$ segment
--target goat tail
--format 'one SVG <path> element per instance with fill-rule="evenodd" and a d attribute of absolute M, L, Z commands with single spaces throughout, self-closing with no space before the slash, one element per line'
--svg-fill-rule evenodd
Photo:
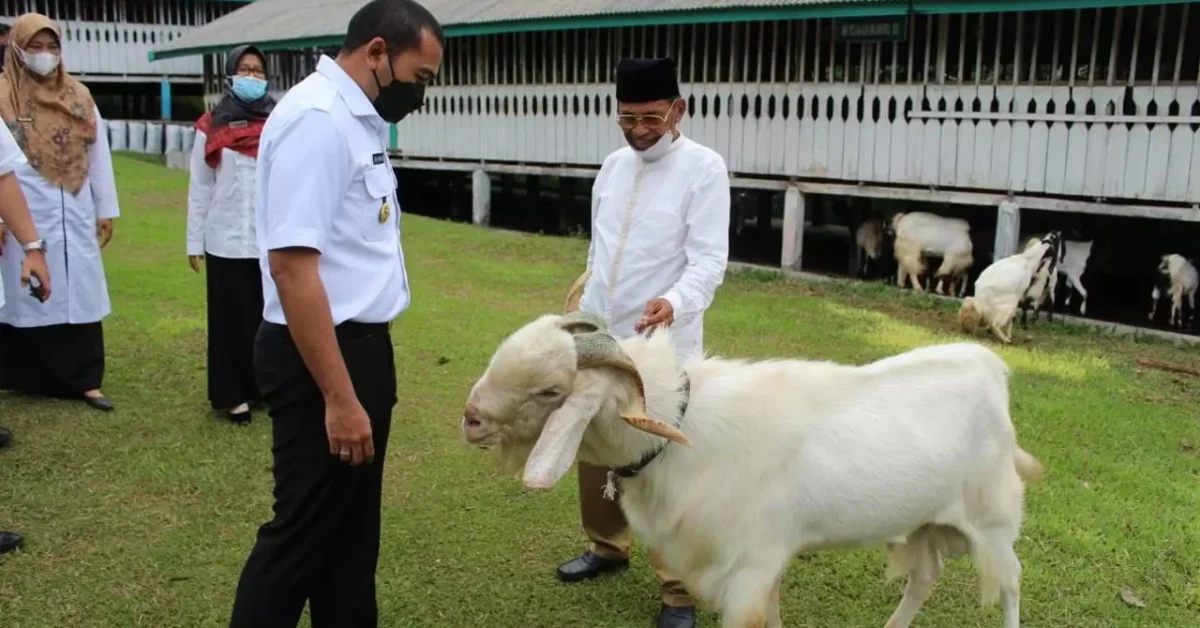
<path fill-rule="evenodd" d="M 982 314 L 979 309 L 978 305 L 973 297 L 965 297 L 962 302 L 959 313 L 959 321 L 964 333 L 973 333 L 978 327 L 982 319 Z"/>
<path fill-rule="evenodd" d="M 1039 481 L 1045 476 L 1045 470 L 1044 465 L 1031 454 L 1018 446 L 1014 448 L 1013 458 L 1016 470 L 1021 480 L 1027 483 L 1034 483 Z"/>

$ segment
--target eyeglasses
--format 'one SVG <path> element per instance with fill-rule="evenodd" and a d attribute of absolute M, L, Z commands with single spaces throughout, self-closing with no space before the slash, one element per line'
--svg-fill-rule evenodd
<path fill-rule="evenodd" d="M 236 74 L 243 75 L 252 75 L 261 78 L 266 78 L 266 73 L 264 68 L 242 66 L 237 68 L 236 69 Z"/>
<path fill-rule="evenodd" d="M 676 101 L 673 99 L 666 115 L 648 113 L 646 114 L 619 114 L 616 118 L 618 125 L 622 128 L 627 130 L 635 128 L 640 124 L 650 128 L 656 128 L 666 125 L 669 121 L 669 116 L 674 107 Z"/>

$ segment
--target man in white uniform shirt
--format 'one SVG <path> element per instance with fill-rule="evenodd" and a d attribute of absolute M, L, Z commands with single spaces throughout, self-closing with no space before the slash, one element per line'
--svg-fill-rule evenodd
<path fill-rule="evenodd" d="M 410 292 L 400 242 L 396 180 L 387 153 L 388 123 L 395 123 L 422 105 L 425 85 L 437 77 L 443 56 L 443 34 L 437 21 L 424 7 L 410 0 L 372 0 L 353 15 L 337 60 L 322 56 L 315 72 L 290 90 L 273 109 L 261 134 L 257 173 L 256 232 L 263 278 L 264 313 L 255 348 L 256 379 L 271 418 L 273 434 L 274 518 L 260 529 L 239 581 L 231 619 L 232 628 L 295 628 L 307 601 L 313 628 L 378 626 L 375 575 L 379 551 L 382 477 L 397 386 L 389 323 L 409 306 Z"/>
<path fill-rule="evenodd" d="M 25 252 L 21 280 L 23 286 L 30 285 L 31 276 L 37 278 L 33 297 L 43 302 L 49 297 L 51 288 L 47 263 L 44 254 L 44 242 L 39 237 L 26 200 L 15 174 L 16 166 L 28 162 L 6 124 L 0 124 L 0 224 L 6 225 Z M 0 531 L 0 555 L 18 549 L 23 545 L 23 538 L 16 532 Z M 13 436 L 9 430 L 0 427 L 0 448 L 8 447 Z M 4 305 L 5 293 L 0 283 L 0 306 Z"/>
<path fill-rule="evenodd" d="M 723 158 L 716 152 L 683 136 L 678 129 L 688 104 L 680 95 L 674 63 L 668 59 L 627 59 L 617 65 L 618 124 L 629 144 L 607 156 L 593 186 L 591 243 L 587 265 L 592 273 L 580 301 L 581 310 L 602 316 L 614 334 L 625 338 L 659 325 L 669 325 L 680 359 L 703 354 L 703 317 L 724 277 L 728 256 L 728 230 L 731 199 L 728 172 Z M 587 579 L 627 566 L 631 532 L 617 502 L 602 497 L 608 470 L 581 463 L 578 470 L 582 524 L 593 545 L 590 550 L 558 568 L 558 577 L 567 583 Z M 693 602 L 683 585 L 663 568 L 655 552 L 649 556 L 662 586 L 662 603 L 658 620 L 659 628 L 689 628 L 694 626 Z"/>

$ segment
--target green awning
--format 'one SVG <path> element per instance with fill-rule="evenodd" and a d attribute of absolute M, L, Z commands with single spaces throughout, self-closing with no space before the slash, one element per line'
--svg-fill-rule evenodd
<path fill-rule="evenodd" d="M 621 27 L 895 15 L 911 11 L 917 14 L 1000 12 L 1096 8 L 1186 3 L 1192 0 L 733 0 L 426 0 L 423 4 L 438 17 L 448 37 L 520 32 Z M 257 0 L 150 52 L 151 60 L 220 52 L 242 43 L 252 43 L 267 51 L 341 45 L 349 20 L 368 0 Z"/>

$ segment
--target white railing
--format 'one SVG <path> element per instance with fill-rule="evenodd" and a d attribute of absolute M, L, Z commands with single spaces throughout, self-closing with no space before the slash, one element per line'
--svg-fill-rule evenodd
<path fill-rule="evenodd" d="M 1173 87 L 928 86 L 791 83 L 700 83 L 681 86 L 691 111 L 681 127 L 688 136 L 721 152 L 734 174 L 810 178 L 849 182 L 915 185 L 1086 197 L 1198 203 L 1200 197 L 1200 116 L 1191 115 L 1200 99 L 1200 88 L 1188 85 Z M 399 125 L 399 149 L 412 158 L 598 166 L 609 152 L 624 145 L 615 117 L 610 84 L 433 87 L 424 108 Z M 1134 114 L 1124 113 L 1127 89 L 1135 106 Z"/>
<path fill-rule="evenodd" d="M 62 20 L 64 62 L 69 71 L 78 75 L 109 75 L 125 77 L 160 77 L 164 75 L 198 77 L 203 74 L 203 58 L 197 56 L 151 62 L 148 56 L 150 51 L 165 42 L 180 36 L 194 27 L 179 25 L 134 24 L 113 22 L 97 22 Z"/>

